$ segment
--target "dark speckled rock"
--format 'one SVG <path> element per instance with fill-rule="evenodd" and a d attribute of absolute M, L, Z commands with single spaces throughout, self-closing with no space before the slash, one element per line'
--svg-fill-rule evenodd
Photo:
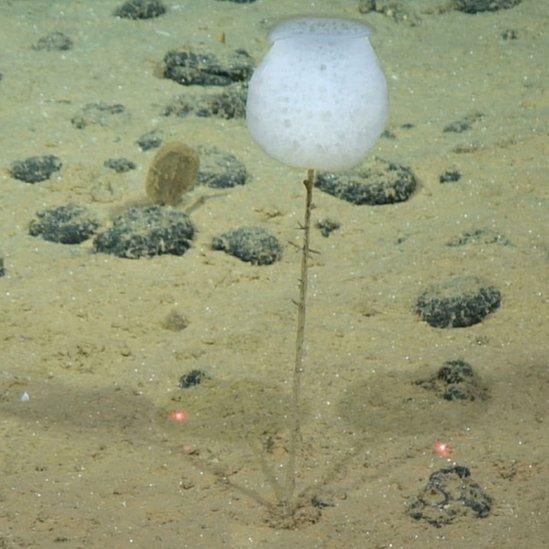
<path fill-rule="evenodd" d="M 222 151 L 215 147 L 206 147 L 202 146 L 197 149 L 200 155 L 200 166 L 197 178 L 199 184 L 208 186 L 212 188 L 231 188 L 236 186 L 245 184 L 248 176 L 246 168 L 235 156 L 230 153 Z"/>
<path fill-rule="evenodd" d="M 462 359 L 446 361 L 436 374 L 426 379 L 415 382 L 415 384 L 435 393 L 439 397 L 448 401 L 485 401 L 488 397 L 488 391 L 482 384 L 476 375 L 471 365 Z"/>
<path fill-rule="evenodd" d="M 179 51 L 168 51 L 164 57 L 164 77 L 175 81 L 183 85 L 226 86 L 236 82 L 247 81 L 251 76 L 254 64 L 252 59 L 246 51 L 241 49 L 234 51 L 222 61 L 210 53 L 186 49 Z"/>
<path fill-rule="evenodd" d="M 280 245 L 276 237 L 260 227 L 241 227 L 243 228 L 234 229 L 214 238 L 212 242 L 212 249 L 217 250 L 222 250 L 244 261 L 259 265 L 269 265 L 280 259 L 282 252 Z"/>
<path fill-rule="evenodd" d="M 137 20 L 138 19 L 148 19 L 157 17 L 166 13 L 166 8 L 160 0 L 128 0 L 121 5 L 115 10 L 114 15 L 118 17 Z"/>
<path fill-rule="evenodd" d="M 457 10 L 472 14 L 489 11 L 497 11 L 503 9 L 508 9 L 516 6 L 520 4 L 522 0 L 455 0 L 455 5 Z"/>
<path fill-rule="evenodd" d="M 188 216 L 184 213 L 168 207 L 154 205 L 142 207 L 132 207 L 115 219 L 112 226 L 94 239 L 94 246 L 96 251 L 112 254 L 120 257 L 134 259 L 142 257 L 166 254 L 183 255 L 191 245 L 191 241 L 194 235 L 194 229 Z"/>
<path fill-rule="evenodd" d="M 60 170 L 62 166 L 61 160 L 57 157 L 53 155 L 46 155 L 42 156 L 37 156 L 29 157 L 21 161 L 17 161 L 13 162 L 10 168 L 10 173 L 12 177 L 28 183 L 37 183 L 49 179 L 53 173 Z"/>
<path fill-rule="evenodd" d="M 88 239 L 96 232 L 99 227 L 99 223 L 95 216 L 87 208 L 73 204 L 68 204 L 54 208 L 45 210 L 37 213 L 35 219 L 31 221 L 29 228 L 29 233 L 33 236 L 40 236 L 45 240 L 65 244 L 78 244 Z"/>
<path fill-rule="evenodd" d="M 411 502 L 409 509 L 410 516 L 416 520 L 424 520 L 428 523 L 438 528 L 451 523 L 460 517 L 483 518 L 489 515 L 493 502 L 491 497 L 482 489 L 480 485 L 472 481 L 470 477 L 470 470 L 465 466 L 455 465 L 433 472 L 429 477 L 427 484 L 415 500 Z"/>
<path fill-rule="evenodd" d="M 352 170 L 335 173 L 321 172 L 316 176 L 315 187 L 336 197 L 358 205 L 382 205 L 406 201 L 411 197 L 416 187 L 416 179 L 410 168 L 392 162 L 376 159 L 363 166 Z"/>
<path fill-rule="evenodd" d="M 467 327 L 481 322 L 488 314 L 494 312 L 501 304 L 501 295 L 499 290 L 477 278 L 468 277 L 458 277 L 433 285 L 419 296 L 416 305 L 416 311 L 425 322 L 434 327 L 445 328 Z"/>
<path fill-rule="evenodd" d="M 55 31 L 43 37 L 41 37 L 33 47 L 34 50 L 57 51 L 65 51 L 70 50 L 73 46 L 73 42 L 68 36 L 61 32 Z"/>
<path fill-rule="evenodd" d="M 137 165 L 132 161 L 126 158 L 109 158 L 104 162 L 104 166 L 111 169 L 117 173 L 124 173 L 136 169 Z"/>

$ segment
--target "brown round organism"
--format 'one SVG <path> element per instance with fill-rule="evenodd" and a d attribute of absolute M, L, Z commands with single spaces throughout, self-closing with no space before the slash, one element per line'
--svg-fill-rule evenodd
<path fill-rule="evenodd" d="M 180 200 L 183 195 L 194 188 L 199 167 L 199 156 L 197 152 L 188 146 L 178 142 L 168 142 L 158 150 L 150 165 L 146 180 L 146 193 L 150 200 L 157 204 L 175 206 Z"/>

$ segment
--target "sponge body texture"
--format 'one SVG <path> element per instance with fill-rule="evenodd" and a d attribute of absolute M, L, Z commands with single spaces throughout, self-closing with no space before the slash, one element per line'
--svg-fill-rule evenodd
<path fill-rule="evenodd" d="M 384 129 L 388 110 L 387 85 L 376 55 L 368 40 L 370 29 L 359 23 L 338 19 L 318 19 L 310 18 L 289 21 L 271 31 L 269 36 L 272 46 L 252 76 L 247 99 L 247 124 L 253 138 L 269 155 L 286 164 L 297 167 L 334 170 L 350 168 L 359 163 Z"/>

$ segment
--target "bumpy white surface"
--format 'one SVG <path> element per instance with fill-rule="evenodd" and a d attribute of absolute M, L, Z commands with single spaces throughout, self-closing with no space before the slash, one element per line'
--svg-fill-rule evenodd
<path fill-rule="evenodd" d="M 337 19 L 310 18 L 288 21 L 273 30 L 269 37 L 273 45 L 255 71 L 250 82 L 247 103 L 247 124 L 254 140 L 271 156 L 284 163 L 295 167 L 334 170 L 349 168 L 359 163 L 384 129 L 388 108 L 387 85 L 376 56 L 368 40 L 369 28 L 356 22 Z"/>
<path fill-rule="evenodd" d="M 305 17 L 291 19 L 281 23 L 271 30 L 268 36 L 269 41 L 271 44 L 280 39 L 304 35 L 346 37 L 365 37 L 370 36 L 372 31 L 370 27 L 360 22 L 354 20 L 316 17 Z"/>

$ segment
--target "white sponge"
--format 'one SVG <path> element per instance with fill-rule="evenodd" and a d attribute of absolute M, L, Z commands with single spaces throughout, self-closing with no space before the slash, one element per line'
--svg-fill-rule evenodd
<path fill-rule="evenodd" d="M 334 170 L 349 168 L 359 163 L 384 129 L 388 108 L 386 81 L 375 54 L 369 42 L 370 28 L 357 22 L 343 19 L 301 18 L 288 21 L 275 28 L 269 36 L 272 46 L 254 73 L 250 82 L 247 103 L 247 124 L 254 140 L 271 156 L 284 163 L 295 167 Z"/>

